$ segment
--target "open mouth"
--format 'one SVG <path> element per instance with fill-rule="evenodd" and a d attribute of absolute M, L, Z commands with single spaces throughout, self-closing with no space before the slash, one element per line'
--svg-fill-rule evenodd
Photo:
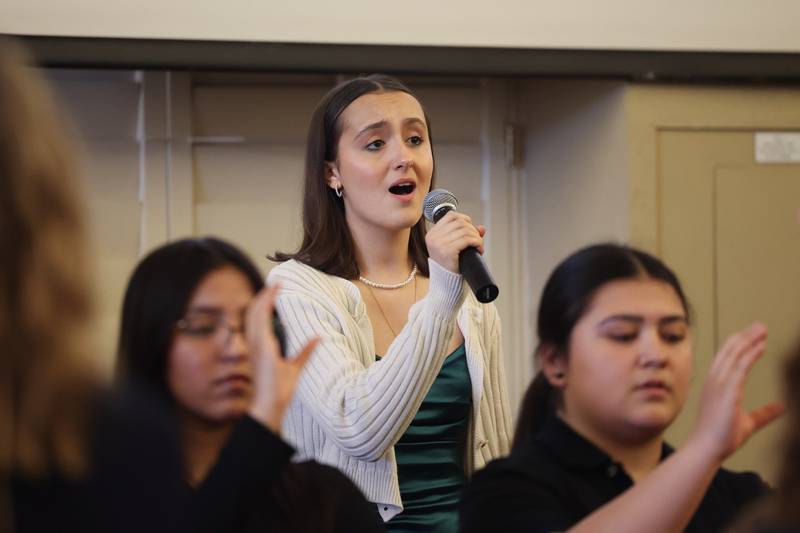
<path fill-rule="evenodd" d="M 389 192 L 394 195 L 403 196 L 410 194 L 415 190 L 416 185 L 412 182 L 403 182 L 395 185 L 389 188 Z"/>

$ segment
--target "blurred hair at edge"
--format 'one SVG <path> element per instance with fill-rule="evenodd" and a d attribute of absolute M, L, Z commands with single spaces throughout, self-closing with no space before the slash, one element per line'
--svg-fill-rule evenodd
<path fill-rule="evenodd" d="M 7 38 L 0 38 L 0 206 L 0 342 L 2 348 L 0 359 L 0 419 L 3 430 L 0 437 L 0 468 L 5 475 L 12 471 L 36 478 L 54 470 L 67 477 L 80 476 L 86 469 L 87 423 L 95 373 L 89 358 L 89 327 L 93 309 L 83 211 L 80 196 L 78 168 L 74 156 L 75 149 L 68 140 L 63 120 L 46 83 L 35 68 L 31 58 L 20 44 Z"/>

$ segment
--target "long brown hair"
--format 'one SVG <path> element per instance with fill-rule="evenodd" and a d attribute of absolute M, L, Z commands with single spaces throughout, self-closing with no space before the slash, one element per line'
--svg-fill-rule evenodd
<path fill-rule="evenodd" d="M 344 203 L 326 183 L 326 163 L 335 162 L 340 138 L 342 133 L 341 114 L 354 101 L 364 94 L 402 91 L 416 98 L 415 94 L 396 78 L 380 74 L 373 74 L 368 76 L 355 78 L 341 83 L 328 92 L 318 104 L 312 116 L 308 132 L 305 163 L 305 175 L 302 217 L 303 223 L 303 239 L 299 249 L 293 253 L 277 252 L 268 258 L 274 261 L 298 260 L 323 272 L 349 279 L 356 279 L 360 273 L 356 258 L 355 244 L 345 218 Z M 414 263 L 425 276 L 429 275 L 427 262 L 428 252 L 425 243 L 426 225 L 422 217 L 411 229 L 408 249 Z M 429 142 L 432 143 L 430 119 L 425 112 Z M 434 187 L 434 175 L 429 186 Z"/>
<path fill-rule="evenodd" d="M 32 476 L 43 475 L 54 469 L 66 476 L 79 475 L 86 467 L 86 442 L 91 373 L 86 360 L 89 321 L 92 312 L 82 210 L 76 189 L 77 170 L 55 103 L 21 47 L 10 41 L 0 41 L 0 215 L 0 367 L 0 422 L 5 430 L 0 438 L 0 471 Z"/>

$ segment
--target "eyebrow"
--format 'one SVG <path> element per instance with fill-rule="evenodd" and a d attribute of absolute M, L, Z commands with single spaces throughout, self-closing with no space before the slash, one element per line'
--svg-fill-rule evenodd
<path fill-rule="evenodd" d="M 633 315 L 621 314 L 619 315 L 613 315 L 604 319 L 597 324 L 597 327 L 601 327 L 611 322 L 618 321 L 629 322 L 638 325 L 642 324 L 645 320 L 641 315 Z M 658 324 L 661 326 L 679 322 L 683 323 L 688 325 L 688 319 L 683 315 L 668 315 L 658 319 Z"/>
<path fill-rule="evenodd" d="M 195 315 L 203 315 L 216 318 L 219 318 L 225 315 L 225 311 L 220 307 L 214 306 L 202 305 L 188 308 L 184 316 Z M 248 308 L 243 307 L 239 312 L 243 321 Z"/>
<path fill-rule="evenodd" d="M 382 120 L 370 124 L 361 129 L 356 135 L 356 137 L 360 137 L 366 133 L 376 130 L 380 129 L 388 125 L 388 121 Z M 425 121 L 417 117 L 410 117 L 403 120 L 403 125 L 416 124 L 423 126 L 425 126 Z"/>

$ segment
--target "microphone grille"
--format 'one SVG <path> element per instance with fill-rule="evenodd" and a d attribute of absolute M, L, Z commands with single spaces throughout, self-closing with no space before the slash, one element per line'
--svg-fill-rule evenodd
<path fill-rule="evenodd" d="M 458 199 L 450 192 L 444 189 L 436 189 L 427 193 L 424 199 L 423 210 L 424 217 L 430 222 L 434 222 L 434 215 L 436 210 L 441 206 L 447 204 L 451 204 L 454 208 L 458 206 Z"/>

